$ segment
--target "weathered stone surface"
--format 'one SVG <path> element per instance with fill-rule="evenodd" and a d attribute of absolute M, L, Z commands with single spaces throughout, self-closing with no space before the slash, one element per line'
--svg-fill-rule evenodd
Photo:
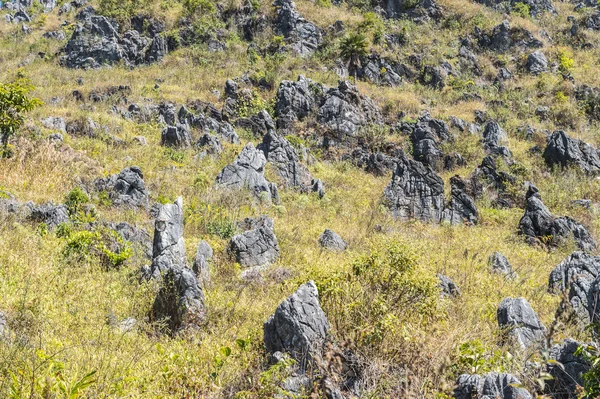
<path fill-rule="evenodd" d="M 382 6 L 388 18 L 406 18 L 415 19 L 421 21 L 425 21 L 430 19 L 437 20 L 441 19 L 443 15 L 441 9 L 437 4 L 435 0 L 420 0 L 416 1 L 402 0 L 384 0 Z"/>
<path fill-rule="evenodd" d="M 428 113 L 424 113 L 414 125 L 404 125 L 402 130 L 409 131 L 410 138 L 413 146 L 413 153 L 414 159 L 426 165 L 431 167 L 435 170 L 442 170 L 444 166 L 444 155 L 440 147 L 443 142 L 447 142 L 453 139 L 445 122 L 432 118 Z"/>
<path fill-rule="evenodd" d="M 347 243 L 335 232 L 329 229 L 326 229 L 319 238 L 319 242 L 320 246 L 326 249 L 336 251 L 344 251 L 347 247 Z"/>
<path fill-rule="evenodd" d="M 522 235 L 526 236 L 530 243 L 540 242 L 540 238 L 544 238 L 544 241 L 551 245 L 558 245 L 568 239 L 573 239 L 581 250 L 590 251 L 596 248 L 596 242 L 583 225 L 568 217 L 553 217 L 549 210 L 543 203 L 537 189 L 534 185 L 530 185 L 527 195 L 525 214 L 521 219 L 519 223 L 519 230 Z"/>
<path fill-rule="evenodd" d="M 161 138 L 161 145 L 170 147 L 181 148 L 186 148 L 191 146 L 192 142 L 192 138 L 189 129 L 186 125 L 177 124 L 176 126 L 168 126 L 162 131 Z"/>
<path fill-rule="evenodd" d="M 494 8 L 500 11 L 509 13 L 512 9 L 517 3 L 522 3 L 529 6 L 530 11 L 532 16 L 538 16 L 545 12 L 550 12 L 555 13 L 556 11 L 554 8 L 551 0 L 482 0 L 477 0 L 478 2 Z"/>
<path fill-rule="evenodd" d="M 383 176 L 394 170 L 396 165 L 397 159 L 393 157 L 380 152 L 374 153 L 370 153 L 360 148 L 356 148 L 350 155 L 343 159 L 350 158 L 355 165 L 365 170 L 366 172 L 371 173 L 377 176 Z"/>
<path fill-rule="evenodd" d="M 293 52 L 301 56 L 307 56 L 314 53 L 317 49 L 322 40 L 321 29 L 311 22 L 303 18 L 297 10 L 293 0 L 277 0 L 273 3 L 277 8 L 275 26 L 275 31 L 285 37 Z"/>
<path fill-rule="evenodd" d="M 509 151 L 500 145 L 504 144 L 508 141 L 508 136 L 506 132 L 502 129 L 496 121 L 490 121 L 486 123 L 482 136 L 482 142 L 485 150 L 491 153 L 501 155 L 506 153 L 510 158 L 510 151 Z"/>
<path fill-rule="evenodd" d="M 189 127 L 197 129 L 206 134 L 216 134 L 224 141 L 235 144 L 239 144 L 240 140 L 233 126 L 228 122 L 223 119 L 223 115 L 215 109 L 213 105 L 207 103 L 205 104 L 194 104 L 196 113 L 193 113 L 184 106 L 181 106 L 177 114 L 177 119 L 180 125 L 186 126 L 189 131 Z M 171 125 L 175 124 L 175 111 L 173 107 L 172 123 L 167 121 L 166 123 Z"/>
<path fill-rule="evenodd" d="M 152 259 L 152 241 L 149 233 L 144 229 L 135 227 L 126 222 L 122 222 L 117 224 L 112 223 L 108 226 L 115 231 L 125 240 L 140 248 L 146 258 Z"/>
<path fill-rule="evenodd" d="M 481 198 L 485 190 L 493 197 L 493 203 L 497 206 L 507 208 L 515 207 L 515 200 L 506 190 L 517 182 L 517 178 L 509 173 L 499 170 L 497 163 L 502 162 L 508 165 L 507 158 L 495 155 L 488 155 L 483 160 L 480 166 L 473 172 L 469 178 L 469 192 L 475 198 Z"/>
<path fill-rule="evenodd" d="M 450 179 L 451 187 L 451 198 L 443 212 L 442 219 L 454 225 L 466 223 L 473 224 L 477 224 L 479 219 L 479 214 L 473 198 L 467 193 L 467 186 L 465 181 L 458 176 L 454 176 Z"/>
<path fill-rule="evenodd" d="M 106 192 L 114 205 L 119 206 L 139 207 L 148 208 L 148 195 L 143 178 L 143 174 L 140 168 L 136 166 L 125 168 L 125 169 L 118 174 L 113 175 L 106 178 L 97 179 L 94 183 L 96 190 Z"/>
<path fill-rule="evenodd" d="M 575 354 L 578 348 L 584 344 L 571 339 L 566 339 L 560 343 L 554 345 L 549 351 L 549 356 L 555 363 L 547 363 L 547 371 L 554 378 L 546 382 L 544 391 L 554 399 L 573 399 L 578 397 L 578 389 L 584 386 L 583 374 L 590 370 L 591 364 L 581 356 Z"/>
<path fill-rule="evenodd" d="M 538 50 L 530 54 L 527 59 L 526 66 L 526 70 L 533 75 L 537 75 L 548 70 L 548 60 L 542 52 Z"/>
<path fill-rule="evenodd" d="M 158 277 L 160 274 L 173 269 L 182 269 L 186 267 L 186 260 L 185 247 L 183 235 L 183 201 L 180 196 L 173 204 L 166 204 L 161 206 L 156 217 L 153 244 L 153 251 L 152 262 L 149 273 L 151 277 Z"/>
<path fill-rule="evenodd" d="M 265 227 L 274 230 L 274 220 L 266 215 L 261 215 L 257 217 L 245 217 L 242 221 L 238 222 L 238 228 L 244 231 L 252 230 L 257 229 L 261 227 Z"/>
<path fill-rule="evenodd" d="M 48 117 L 42 120 L 42 124 L 45 128 L 63 133 L 66 133 L 66 123 L 64 119 L 60 117 Z"/>
<path fill-rule="evenodd" d="M 375 103 L 369 98 L 359 93 L 357 88 L 348 81 L 340 81 L 337 88 L 332 88 L 327 90 L 324 101 L 318 112 L 317 121 L 322 124 L 337 139 L 341 141 L 349 137 L 354 137 L 360 128 L 369 124 L 382 124 L 382 119 L 379 109 Z"/>
<path fill-rule="evenodd" d="M 203 286 L 210 282 L 210 274 L 209 265 L 213 257 L 213 250 L 210 246 L 206 241 L 203 240 L 199 242 L 196 252 L 193 265 L 193 270 L 196 274 L 200 282 Z"/>
<path fill-rule="evenodd" d="M 244 267 L 258 267 L 265 266 L 272 263 L 279 258 L 280 250 L 277 239 L 271 227 L 267 225 L 262 225 L 250 230 L 249 230 L 232 238 L 229 245 L 229 253 L 234 257 L 235 261 Z"/>
<path fill-rule="evenodd" d="M 428 222 L 437 222 L 441 220 L 445 202 L 444 193 L 444 182 L 432 169 L 417 161 L 409 160 L 403 153 L 398 161 L 390 183 L 384 191 L 384 197 L 387 205 L 392 212 L 393 216 L 404 220 L 413 219 L 419 219 Z"/>
<path fill-rule="evenodd" d="M 268 182 L 264 176 L 264 170 L 266 163 L 266 159 L 262 151 L 256 149 L 250 141 L 244 148 L 233 163 L 225 167 L 217 177 L 216 182 L 222 187 L 233 189 L 248 189 L 258 198 L 266 197 L 266 199 L 278 202 L 278 197 L 277 186 L 273 183 Z"/>
<path fill-rule="evenodd" d="M 525 29 L 518 27 L 511 27 L 508 20 L 504 20 L 501 24 L 493 28 L 493 30 L 488 34 L 481 32 L 477 27 L 475 33 L 479 46 L 499 53 L 504 53 L 516 47 L 524 49 L 529 48 L 539 48 L 543 46 L 542 42 L 535 38 L 531 32 Z"/>
<path fill-rule="evenodd" d="M 207 317 L 207 308 L 205 302 L 204 294 L 196 277 L 192 271 L 185 267 L 181 268 L 178 267 L 167 270 L 163 277 L 162 286 L 156 297 L 153 307 L 151 318 L 154 321 L 166 323 L 167 331 L 173 333 L 184 330 L 189 330 L 198 329 L 205 321 Z"/>
<path fill-rule="evenodd" d="M 464 374 L 459 376 L 454 394 L 454 399 L 533 399 L 533 397 L 526 389 L 519 387 L 522 385 L 521 381 L 511 374 L 498 373 L 492 372 L 483 376 Z"/>
<path fill-rule="evenodd" d="M 247 130 L 252 131 L 255 137 L 262 137 L 269 132 L 276 129 L 276 125 L 275 123 L 267 111 L 264 110 L 248 118 L 240 118 L 236 120 L 236 127 L 243 128 Z"/>
<path fill-rule="evenodd" d="M 277 128 L 286 127 L 286 125 L 295 121 L 301 121 L 317 109 L 321 104 L 324 93 L 326 89 L 321 85 L 300 75 L 296 81 L 289 81 L 285 80 L 281 82 L 277 92 L 276 98 L 275 113 L 278 118 L 277 123 Z"/>
<path fill-rule="evenodd" d="M 439 281 L 438 285 L 441 290 L 442 296 L 447 297 L 457 297 L 461 295 L 460 291 L 457 285 L 448 277 L 438 273 L 437 277 Z"/>
<path fill-rule="evenodd" d="M 509 336 L 523 349 L 541 346 L 544 338 L 546 331 L 538 316 L 525 298 L 505 298 L 500 304 L 497 310 L 497 314 L 498 324 L 500 328 L 507 331 Z"/>
<path fill-rule="evenodd" d="M 575 166 L 587 174 L 595 175 L 600 173 L 600 158 L 596 149 L 590 145 L 580 140 L 570 138 L 564 131 L 555 131 L 548 139 L 547 145 L 543 154 L 544 159 L 550 167 L 559 167 L 563 168 L 571 166 Z"/>
<path fill-rule="evenodd" d="M 279 305 L 275 312 L 264 324 L 264 344 L 268 353 L 283 352 L 289 353 L 292 357 L 302 364 L 306 364 L 313 356 L 320 354 L 323 345 L 327 339 L 330 327 L 327 318 L 320 306 L 317 287 L 311 280 L 302 286 L 293 294 Z"/>
<path fill-rule="evenodd" d="M 103 16 L 87 14 L 81 17 L 82 21 L 76 28 L 64 50 L 65 55 L 61 57 L 61 64 L 71 68 L 95 68 L 105 65 L 113 65 L 119 62 L 123 62 L 128 65 L 137 65 L 159 61 L 167 52 L 167 46 L 166 39 L 157 32 L 153 32 L 151 37 L 145 36 L 144 33 L 133 29 L 126 32 L 121 36 L 116 22 Z"/>
<path fill-rule="evenodd" d="M 492 272 L 504 275 L 507 279 L 517 279 L 517 274 L 513 270 L 511 265 L 506 257 L 502 253 L 498 252 L 494 252 L 489 256 L 488 260 L 488 264 Z"/>
<path fill-rule="evenodd" d="M 45 223 L 50 230 L 54 229 L 63 223 L 69 223 L 69 218 L 68 211 L 65 205 L 55 205 L 50 202 L 39 205 L 31 205 L 28 219 L 36 223 Z"/>
<path fill-rule="evenodd" d="M 223 149 L 220 140 L 216 136 L 206 133 L 201 137 L 196 144 L 196 148 L 200 149 L 199 156 L 202 157 L 209 155 L 220 155 Z"/>

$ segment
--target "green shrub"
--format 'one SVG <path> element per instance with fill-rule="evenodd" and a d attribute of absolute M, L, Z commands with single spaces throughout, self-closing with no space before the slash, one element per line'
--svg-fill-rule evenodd
<path fill-rule="evenodd" d="M 560 51 L 558 54 L 559 65 L 559 69 L 562 73 L 566 74 L 571 73 L 574 67 L 575 63 L 574 59 L 572 58 L 572 54 L 567 51 Z"/>
<path fill-rule="evenodd" d="M 66 195 L 64 203 L 68 210 L 70 215 L 74 216 L 81 212 L 83 205 L 88 204 L 90 200 L 88 196 L 81 187 L 75 187 Z"/>
<path fill-rule="evenodd" d="M 521 2 L 518 2 L 513 4 L 513 6 L 512 13 L 523 18 L 527 18 L 530 17 L 531 13 L 531 9 L 529 5 Z"/>
<path fill-rule="evenodd" d="M 101 228 L 93 231 L 85 230 L 73 232 L 69 234 L 67 242 L 62 252 L 63 256 L 66 260 L 81 261 L 90 261 L 94 259 L 99 259 L 102 266 L 107 268 L 114 267 L 119 267 L 132 256 L 132 249 L 130 243 L 125 241 L 120 234 L 112 230 L 105 228 Z"/>

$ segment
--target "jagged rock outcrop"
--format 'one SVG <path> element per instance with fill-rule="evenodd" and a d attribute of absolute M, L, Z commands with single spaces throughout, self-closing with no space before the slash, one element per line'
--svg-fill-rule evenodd
<path fill-rule="evenodd" d="M 502 146 L 501 144 L 505 144 L 508 140 L 508 135 L 500 126 L 496 121 L 488 121 L 485 126 L 482 135 L 482 143 L 485 150 L 489 153 L 498 155 L 502 155 L 510 159 L 511 154 L 507 147 Z"/>
<path fill-rule="evenodd" d="M 517 205 L 515 199 L 507 190 L 511 186 L 517 183 L 517 178 L 509 173 L 498 169 L 498 162 L 502 162 L 508 165 L 509 161 L 504 157 L 492 154 L 485 157 L 480 164 L 470 176 L 468 180 L 469 184 L 469 193 L 475 198 L 481 198 L 484 192 L 488 192 L 492 198 L 492 202 L 496 206 L 504 208 L 511 208 Z"/>
<path fill-rule="evenodd" d="M 209 244 L 203 240 L 198 243 L 193 265 L 193 270 L 196 274 L 201 284 L 204 286 L 210 282 L 210 274 L 209 265 L 213 257 L 213 250 Z"/>
<path fill-rule="evenodd" d="M 200 158 L 204 157 L 208 155 L 220 155 L 223 149 L 221 142 L 217 137 L 208 133 L 204 133 L 206 134 L 202 135 L 196 144 L 196 148 L 200 150 L 199 154 L 198 154 Z"/>
<path fill-rule="evenodd" d="M 192 270 L 186 267 L 176 267 L 166 271 L 162 280 L 162 285 L 155 299 L 151 315 L 152 321 L 165 323 L 168 332 L 173 333 L 185 330 L 189 330 L 198 329 L 205 321 L 207 317 L 207 308 L 205 302 L 204 294 L 197 279 Z"/>
<path fill-rule="evenodd" d="M 438 285 L 441 291 L 443 297 L 457 297 L 461 295 L 460 290 L 453 280 L 446 276 L 438 273 L 437 277 L 439 281 Z"/>
<path fill-rule="evenodd" d="M 340 81 L 337 88 L 331 88 L 326 92 L 324 101 L 319 110 L 317 116 L 317 121 L 323 125 L 337 140 L 342 141 L 350 137 L 354 137 L 360 128 L 369 124 L 382 124 L 382 119 L 378 106 L 369 98 L 360 94 L 357 88 L 348 81 Z"/>
<path fill-rule="evenodd" d="M 557 166 L 563 168 L 571 166 L 575 166 L 587 174 L 595 175 L 600 173 L 600 158 L 598 152 L 595 148 L 581 140 L 571 138 L 563 131 L 555 131 L 548 139 L 547 145 L 544 151 L 543 156 L 548 166 L 553 167 Z"/>
<path fill-rule="evenodd" d="M 262 137 L 267 134 L 267 133 L 276 129 L 276 125 L 275 123 L 267 111 L 263 110 L 248 118 L 240 118 L 236 120 L 236 127 L 240 127 L 252 132 L 255 137 Z"/>
<path fill-rule="evenodd" d="M 215 134 L 225 141 L 230 143 L 237 144 L 240 142 L 239 137 L 234 128 L 228 121 L 224 120 L 220 112 L 216 111 L 213 104 L 194 104 L 196 113 L 192 112 L 186 106 L 181 106 L 176 117 L 179 122 L 177 126 L 182 125 L 188 130 L 191 128 L 197 129 L 206 134 Z M 174 113 L 164 122 L 168 125 L 175 125 L 175 109 L 168 111 Z"/>
<path fill-rule="evenodd" d="M 385 15 L 389 18 L 408 18 L 423 21 L 431 19 L 436 20 L 440 20 L 443 16 L 441 8 L 437 4 L 435 0 L 420 0 L 416 1 L 402 0 L 384 0 L 382 6 L 385 12 Z"/>
<path fill-rule="evenodd" d="M 173 204 L 167 204 L 160 206 L 155 222 L 155 226 L 153 242 L 153 248 L 152 263 L 149 269 L 142 272 L 147 277 L 157 278 L 161 273 L 174 269 L 182 269 L 186 267 L 186 262 L 185 245 L 183 235 L 183 201 L 180 196 Z"/>
<path fill-rule="evenodd" d="M 280 250 L 278 242 L 273 230 L 273 221 L 269 218 L 265 219 L 259 219 L 263 222 L 252 223 L 248 226 L 250 229 L 233 237 L 230 241 L 228 251 L 238 263 L 244 267 L 260 267 L 268 265 L 272 263 L 280 257 Z"/>
<path fill-rule="evenodd" d="M 106 192 L 114 205 L 119 206 L 139 207 L 148 208 L 148 195 L 143 178 L 143 174 L 140 168 L 136 166 L 125 168 L 125 169 L 118 174 L 112 175 L 106 178 L 102 178 L 95 180 L 94 185 L 96 190 L 100 192 Z"/>
<path fill-rule="evenodd" d="M 70 222 L 68 211 L 65 205 L 56 205 L 51 202 L 40 205 L 35 205 L 31 204 L 29 207 L 29 214 L 27 219 L 36 223 L 44 223 L 51 230 L 57 227 L 61 224 Z"/>
<path fill-rule="evenodd" d="M 444 182 L 430 167 L 426 167 L 420 162 L 408 159 L 403 153 L 397 163 L 390 183 L 383 192 L 386 204 L 392 212 L 393 216 L 404 220 L 413 219 L 419 219 L 428 222 L 437 222 L 441 220 L 445 205 L 444 190 Z"/>
<path fill-rule="evenodd" d="M 579 347 L 585 344 L 576 341 L 572 339 L 565 339 L 565 340 L 551 347 L 548 354 L 550 359 L 554 361 L 547 364 L 547 372 L 554 378 L 546 382 L 544 391 L 554 399 L 573 399 L 578 397 L 578 390 L 584 386 L 583 375 L 590 370 L 591 366 L 589 362 L 580 355 L 575 354 Z"/>
<path fill-rule="evenodd" d="M 110 222 L 109 227 L 120 235 L 124 240 L 129 242 L 138 247 L 146 259 L 152 259 L 152 255 L 153 251 L 152 246 L 152 240 L 150 234 L 144 229 L 133 226 L 125 222 L 115 224 Z"/>
<path fill-rule="evenodd" d="M 415 124 L 403 124 L 402 128 L 409 136 L 412 143 L 414 159 L 438 171 L 444 169 L 445 157 L 440 147 L 441 143 L 452 141 L 453 139 L 445 122 L 431 117 L 429 113 L 424 113 Z"/>
<path fill-rule="evenodd" d="M 477 224 L 479 219 L 479 214 L 473 198 L 467 193 L 467 185 L 465 181 L 458 176 L 454 176 L 450 179 L 451 187 L 451 198 L 443 212 L 442 219 L 453 225 L 466 223 L 473 224 Z"/>
<path fill-rule="evenodd" d="M 266 197 L 266 199 L 278 202 L 279 198 L 276 184 L 268 182 L 264 176 L 264 169 L 267 161 L 262 151 L 256 149 L 250 141 L 244 148 L 232 164 L 226 166 L 217 177 L 216 181 L 219 186 L 232 189 L 248 189 L 258 198 Z"/>
<path fill-rule="evenodd" d="M 167 51 L 166 39 L 160 34 L 164 26 L 156 21 L 149 19 L 143 19 L 149 23 L 145 32 L 132 29 L 120 35 L 118 25 L 115 21 L 100 15 L 88 15 L 77 26 L 73 34 L 64 49 L 64 54 L 61 58 L 61 64 L 70 68 L 95 68 L 105 65 L 113 65 L 120 62 L 133 66 L 158 61 L 166 55 Z M 132 20 L 132 26 L 140 25 Z"/>
<path fill-rule="evenodd" d="M 321 103 L 326 89 L 321 85 L 300 75 L 296 81 L 289 81 L 285 80 L 281 82 L 276 95 L 275 115 L 279 118 L 277 122 L 278 129 L 281 124 L 280 120 L 288 121 L 301 121 L 317 109 Z"/>
<path fill-rule="evenodd" d="M 536 187 L 531 184 L 527 193 L 525 213 L 519 223 L 519 232 L 526 237 L 530 244 L 541 242 L 556 246 L 568 239 L 573 239 L 580 249 L 587 251 L 593 251 L 596 247 L 596 242 L 583 225 L 568 217 L 561 217 L 555 218 L 543 203 Z"/>
<path fill-rule="evenodd" d="M 488 261 L 488 265 L 490 269 L 493 273 L 497 273 L 503 275 L 508 279 L 517 279 L 517 274 L 513 271 L 512 266 L 506 257 L 501 253 L 496 251 L 489 256 Z"/>
<path fill-rule="evenodd" d="M 190 131 L 186 125 L 177 124 L 176 126 L 168 126 L 164 128 L 161 134 L 161 145 L 169 147 L 180 148 L 186 148 L 190 147 L 192 143 L 192 139 Z"/>
<path fill-rule="evenodd" d="M 297 10 L 293 0 L 277 0 L 273 3 L 277 8 L 276 12 L 275 31 L 279 34 L 283 35 L 286 39 L 293 52 L 301 56 L 307 56 L 314 53 L 318 48 L 322 40 L 321 29 L 311 22 L 303 18 Z"/>
<path fill-rule="evenodd" d="M 530 31 L 520 27 L 511 27 L 508 20 L 504 20 L 502 23 L 493 28 L 491 32 L 486 34 L 477 28 L 475 30 L 475 34 L 479 47 L 485 49 L 500 53 L 504 53 L 516 47 L 521 49 L 534 48 L 539 48 L 543 46 L 543 44 L 540 40 L 536 39 Z"/>
<path fill-rule="evenodd" d="M 500 304 L 497 310 L 497 317 L 499 327 L 507 332 L 509 337 L 518 345 L 523 349 L 540 346 L 545 336 L 546 330 L 538 316 L 525 298 L 505 298 Z"/>
<path fill-rule="evenodd" d="M 342 158 L 345 159 L 350 159 L 356 166 L 365 170 L 366 172 L 371 173 L 377 176 L 383 176 L 394 170 L 397 160 L 396 158 L 380 152 L 374 153 L 369 153 L 361 148 L 357 148 L 350 154 Z"/>
<path fill-rule="evenodd" d="M 478 2 L 494 8 L 502 12 L 510 13 L 515 4 L 520 3 L 524 4 L 528 6 L 532 16 L 538 16 L 545 12 L 555 13 L 556 11 L 554 8 L 551 0 L 482 0 L 477 0 Z"/>
<path fill-rule="evenodd" d="M 320 306 L 317 286 L 311 281 L 299 287 L 297 291 L 279 305 L 274 314 L 264 323 L 264 344 L 268 353 L 283 352 L 288 353 L 302 365 L 306 365 L 315 355 L 320 355 L 324 344 L 328 337 L 330 327 L 326 316 Z"/>
<path fill-rule="evenodd" d="M 457 382 L 457 386 L 454 391 L 454 399 L 533 399 L 533 397 L 526 389 L 521 388 L 522 384 L 520 380 L 511 374 L 499 373 L 492 372 L 483 376 L 466 374 L 460 375 Z"/>
<path fill-rule="evenodd" d="M 395 87 L 400 85 L 404 79 L 411 80 L 415 78 L 416 73 L 406 66 L 390 59 L 388 59 L 376 54 L 370 54 L 361 58 L 360 64 L 356 70 L 350 69 L 350 76 L 355 74 L 358 78 L 378 85 Z"/>
<path fill-rule="evenodd" d="M 344 251 L 347 247 L 347 243 L 335 232 L 327 228 L 321 235 L 318 240 L 321 247 L 325 249 L 336 251 Z"/>

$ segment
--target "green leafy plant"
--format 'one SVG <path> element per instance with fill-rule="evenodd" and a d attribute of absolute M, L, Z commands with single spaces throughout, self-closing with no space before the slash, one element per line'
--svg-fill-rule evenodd
<path fill-rule="evenodd" d="M 357 74 L 361 64 L 360 58 L 367 54 L 368 43 L 366 37 L 359 33 L 353 33 L 343 38 L 340 44 L 340 57 L 347 63 L 349 71 L 353 74 L 355 84 L 356 82 Z"/>
<path fill-rule="evenodd" d="M 526 18 L 530 17 L 531 13 L 531 9 L 529 5 L 521 2 L 516 2 L 518 3 L 514 3 L 512 9 L 512 13 L 523 18 Z"/>
<path fill-rule="evenodd" d="M 9 156 L 8 146 L 9 138 L 17 132 L 24 122 L 24 114 L 32 110 L 38 106 L 43 105 L 40 99 L 29 96 L 34 89 L 30 81 L 19 71 L 16 79 L 10 83 L 0 84 L 0 138 L 5 156 Z"/>
<path fill-rule="evenodd" d="M 73 232 L 68 236 L 67 242 L 63 250 L 63 256 L 67 259 L 78 261 L 88 261 L 95 258 L 100 259 L 101 264 L 105 267 L 119 267 L 132 256 L 133 252 L 130 243 L 124 240 L 120 234 L 112 230 L 105 228 L 100 228 L 93 231 L 85 230 Z"/>
<path fill-rule="evenodd" d="M 559 68 L 559 69 L 563 74 L 567 74 L 571 73 L 574 67 L 575 63 L 571 53 L 565 50 L 558 52 Z"/>

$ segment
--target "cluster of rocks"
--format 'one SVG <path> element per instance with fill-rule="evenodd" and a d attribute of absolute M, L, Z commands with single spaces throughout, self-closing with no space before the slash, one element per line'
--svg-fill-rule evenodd
<path fill-rule="evenodd" d="M 442 9 L 437 4 L 435 0 L 420 0 L 416 1 L 394 0 L 383 0 L 381 3 L 383 13 L 386 17 L 395 19 L 400 18 L 407 18 L 412 19 L 418 22 L 424 22 L 431 19 L 438 21 L 443 17 Z"/>
<path fill-rule="evenodd" d="M 143 178 L 143 173 L 139 167 L 133 166 L 125 169 L 118 174 L 112 175 L 106 178 L 100 178 L 94 181 L 95 189 L 99 192 L 105 192 L 114 205 L 119 206 L 148 208 L 148 193 Z"/>
<path fill-rule="evenodd" d="M 543 154 L 544 159 L 548 166 L 564 168 L 569 167 L 575 167 L 589 175 L 596 175 L 600 173 L 600 158 L 597 149 L 581 140 L 571 138 L 563 131 L 556 131 L 548 137 L 548 142 Z"/>
<path fill-rule="evenodd" d="M 117 22 L 101 15 L 96 15 L 92 8 L 91 12 L 81 13 L 77 16 L 81 19 L 71 37 L 63 50 L 64 54 L 61 58 L 61 64 L 70 68 L 95 68 L 105 65 L 113 65 L 120 62 L 133 66 L 150 63 L 161 60 L 167 53 L 167 43 L 165 37 L 161 34 L 164 29 L 164 24 L 153 19 L 142 16 L 134 17 L 131 22 L 132 29 L 121 34 Z"/>
<path fill-rule="evenodd" d="M 439 223 L 444 220 L 453 224 L 468 223 L 475 224 L 478 220 L 478 212 L 473 199 L 466 191 L 466 184 L 460 177 L 456 176 L 451 179 L 452 193 L 450 201 L 446 203 L 444 191 L 444 181 L 432 168 L 424 165 L 420 162 L 409 159 L 403 154 L 399 157 L 390 183 L 384 191 L 384 199 L 386 204 L 390 209 L 394 217 L 404 220 L 417 219 L 427 222 Z"/>
<path fill-rule="evenodd" d="M 280 250 L 278 242 L 274 232 L 274 223 L 272 219 L 265 216 L 256 219 L 246 220 L 245 225 L 247 231 L 234 236 L 230 241 L 228 251 L 236 261 L 242 266 L 246 268 L 256 267 L 260 268 L 269 265 L 279 258 L 280 254 Z"/>
<path fill-rule="evenodd" d="M 526 205 L 525 212 L 519 223 L 519 232 L 526 237 L 530 244 L 543 244 L 555 246 L 565 242 L 570 239 L 574 240 L 578 247 L 586 251 L 593 251 L 596 247 L 596 242 L 584 226 L 571 218 L 566 216 L 558 217 L 553 216 L 543 202 L 537 188 L 534 185 L 530 184 L 526 197 Z"/>
<path fill-rule="evenodd" d="M 13 198 L 0 199 L 0 213 L 11 216 L 20 221 L 26 221 L 39 224 L 44 223 L 51 231 L 62 224 L 70 221 L 68 209 L 65 205 L 61 204 L 57 205 L 51 202 L 36 205 L 32 201 L 28 202 L 22 203 Z"/>
<path fill-rule="evenodd" d="M 557 13 L 553 5 L 551 0 L 508 0 L 510 1 L 502 0 L 477 0 L 478 2 L 487 6 L 492 7 L 502 12 L 510 13 L 515 5 L 519 3 L 527 6 L 532 16 L 539 16 L 545 12 Z"/>
<path fill-rule="evenodd" d="M 473 34 L 480 49 L 485 49 L 499 53 L 504 53 L 514 48 L 525 50 L 528 49 L 536 49 L 542 47 L 543 43 L 538 39 L 529 31 L 520 27 L 511 27 L 508 20 L 504 20 L 503 22 L 495 27 L 488 33 L 482 31 L 476 27 Z"/>

